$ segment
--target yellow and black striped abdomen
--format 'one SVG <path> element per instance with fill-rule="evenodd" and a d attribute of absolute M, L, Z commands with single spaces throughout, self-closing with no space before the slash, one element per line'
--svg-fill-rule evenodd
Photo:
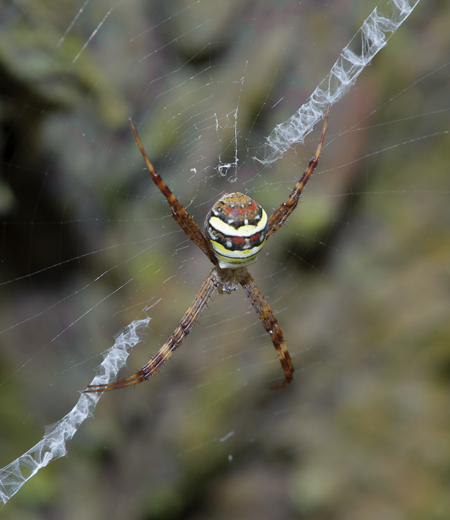
<path fill-rule="evenodd" d="M 218 261 L 221 268 L 235 268 L 244 267 L 256 261 L 257 256 L 261 250 L 266 240 L 268 223 L 267 215 L 261 206 L 248 196 L 237 192 L 222 196 L 214 205 L 208 214 L 205 223 L 206 235 L 212 246 L 212 250 Z"/>

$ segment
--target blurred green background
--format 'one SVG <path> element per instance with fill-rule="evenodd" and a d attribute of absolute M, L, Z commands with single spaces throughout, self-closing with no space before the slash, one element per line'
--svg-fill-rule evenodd
<path fill-rule="evenodd" d="M 448 519 L 450 515 L 450 289 L 449 128 L 450 90 L 450 4 L 444 1 L 421 2 L 343 100 L 332 108 L 324 155 L 296 213 L 268 244 L 251 271 L 278 318 L 296 368 L 294 384 L 279 394 L 267 389 L 282 373 L 271 343 L 242 292 L 214 299 L 179 351 L 151 382 L 106 395 L 67 447 L 69 454 L 36 474 L 1 511 L 6 519 L 292 519 Z M 0 467 L 7 465 L 42 439 L 44 425 L 58 421 L 73 407 L 113 337 L 124 326 L 147 313 L 152 319 L 143 343 L 136 348 L 123 375 L 140 368 L 172 332 L 209 271 L 208 260 L 186 240 L 146 172 L 127 121 L 134 118 L 151 161 L 199 224 L 222 192 L 245 191 L 271 212 L 285 199 L 314 152 L 321 128 L 269 168 L 257 162 L 266 136 L 304 103 L 376 4 L 371 2 L 213 1 L 188 2 L 98 1 L 87 3 L 15 0 L 0 5 L 1 234 L 0 238 Z"/>

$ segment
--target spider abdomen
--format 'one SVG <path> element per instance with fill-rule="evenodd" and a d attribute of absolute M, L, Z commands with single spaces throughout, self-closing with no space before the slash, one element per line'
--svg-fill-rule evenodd
<path fill-rule="evenodd" d="M 221 268 L 229 268 L 234 269 L 247 266 L 255 261 L 265 242 L 267 234 L 268 222 L 267 214 L 259 204 L 249 197 L 238 192 L 234 192 L 221 197 L 214 205 L 208 214 L 205 223 L 206 235 L 211 244 L 213 252 L 217 259 Z"/>

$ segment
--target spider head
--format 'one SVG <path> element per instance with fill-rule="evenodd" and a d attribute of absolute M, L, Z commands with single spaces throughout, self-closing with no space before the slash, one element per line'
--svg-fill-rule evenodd
<path fill-rule="evenodd" d="M 223 195 L 214 205 L 206 217 L 205 226 L 206 235 L 211 244 L 213 252 L 217 259 L 222 269 L 237 269 L 254 263 L 266 240 L 268 221 L 267 214 L 259 204 L 249 197 L 238 192 Z"/>

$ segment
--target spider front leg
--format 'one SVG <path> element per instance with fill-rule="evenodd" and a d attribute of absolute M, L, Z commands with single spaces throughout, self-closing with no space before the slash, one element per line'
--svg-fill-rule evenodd
<path fill-rule="evenodd" d="M 269 305 L 251 276 L 247 271 L 244 277 L 240 282 L 263 324 L 265 329 L 270 335 L 274 346 L 276 350 L 285 374 L 285 380 L 270 387 L 273 390 L 280 390 L 286 387 L 293 379 L 294 368 L 287 348 L 283 336 L 282 331 Z"/>
<path fill-rule="evenodd" d="M 326 132 L 330 108 L 330 103 L 327 110 L 321 138 L 314 157 L 311 159 L 307 168 L 300 179 L 295 186 L 288 199 L 273 213 L 269 219 L 267 237 L 267 239 L 279 229 L 297 206 L 302 191 L 318 164 Z"/>
<path fill-rule="evenodd" d="M 175 349 L 179 347 L 201 315 L 219 282 L 215 267 L 208 276 L 202 286 L 195 299 L 183 317 L 180 321 L 178 326 L 166 342 L 141 370 L 129 377 L 119 381 L 107 384 L 93 385 L 89 385 L 87 389 L 83 393 L 95 393 L 109 391 L 134 385 L 150 379 L 153 374 L 157 372 L 173 353 Z"/>

